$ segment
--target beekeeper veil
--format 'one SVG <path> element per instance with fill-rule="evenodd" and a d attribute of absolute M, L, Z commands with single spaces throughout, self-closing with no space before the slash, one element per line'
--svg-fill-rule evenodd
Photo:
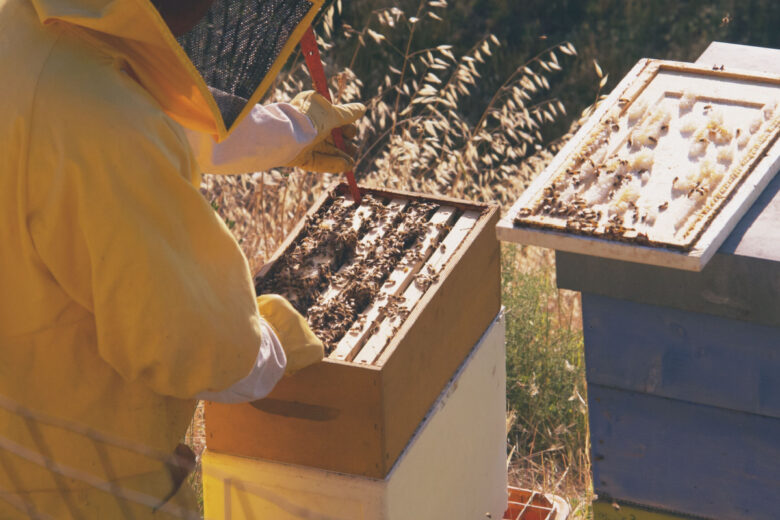
<path fill-rule="evenodd" d="M 214 98 L 228 133 L 249 110 L 266 92 L 312 21 L 324 0 L 216 0 L 207 13 L 194 28 L 177 39 L 203 78 Z"/>

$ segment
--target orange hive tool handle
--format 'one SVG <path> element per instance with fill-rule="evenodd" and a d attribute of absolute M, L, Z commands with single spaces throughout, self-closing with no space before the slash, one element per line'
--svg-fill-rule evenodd
<path fill-rule="evenodd" d="M 302 51 L 316 91 L 331 102 L 331 98 L 327 84 L 327 81 L 322 63 L 313 28 L 310 26 L 304 34 L 300 42 Z M 354 177 L 354 172 L 350 170 L 346 174 L 351 195 L 358 205 L 361 201 L 361 196 L 360 191 Z M 332 131 L 333 143 L 341 150 L 346 152 L 341 130 L 335 127 Z"/>

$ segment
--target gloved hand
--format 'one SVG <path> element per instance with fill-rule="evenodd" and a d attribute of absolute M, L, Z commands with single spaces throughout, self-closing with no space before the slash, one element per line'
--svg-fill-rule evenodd
<path fill-rule="evenodd" d="M 295 310 L 289 302 L 281 296 L 273 294 L 258 296 L 257 301 L 259 313 L 274 330 L 285 353 L 287 360 L 285 375 L 290 375 L 310 365 L 322 360 L 324 356 L 324 345 L 312 332 L 303 316 Z"/>
<path fill-rule="evenodd" d="M 317 132 L 317 136 L 314 141 L 301 151 L 287 166 L 295 166 L 310 171 L 336 173 L 349 170 L 354 166 L 353 155 L 357 150 L 348 143 L 346 153 L 336 148 L 330 133 L 335 128 L 341 128 L 344 135 L 345 142 L 355 137 L 357 132 L 354 122 L 365 114 L 366 108 L 362 103 L 353 103 L 342 105 L 334 105 L 329 102 L 321 95 L 313 91 L 305 91 L 297 95 L 290 103 L 310 119 Z"/>

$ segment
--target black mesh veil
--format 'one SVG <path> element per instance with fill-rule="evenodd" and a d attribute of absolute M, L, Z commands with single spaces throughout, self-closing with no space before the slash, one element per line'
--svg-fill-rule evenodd
<path fill-rule="evenodd" d="M 205 81 L 214 96 L 227 129 L 231 127 L 261 83 L 271 70 L 278 58 L 286 59 L 282 54 L 284 47 L 308 12 L 315 6 L 310 0 L 217 0 L 197 26 L 177 39 Z"/>

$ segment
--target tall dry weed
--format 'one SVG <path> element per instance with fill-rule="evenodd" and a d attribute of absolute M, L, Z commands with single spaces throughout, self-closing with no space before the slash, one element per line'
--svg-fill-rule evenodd
<path fill-rule="evenodd" d="M 448 43 L 418 49 L 415 36 L 429 24 L 441 23 L 448 7 L 445 0 L 422 0 L 413 15 L 395 7 L 373 10 L 359 29 L 344 22 L 336 32 L 334 17 L 341 4 L 337 2 L 324 13 L 319 26 L 320 45 L 327 60 L 331 90 L 338 102 L 362 101 L 368 108 L 367 116 L 359 122 L 356 174 L 362 185 L 402 189 L 486 201 L 511 202 L 550 159 L 552 149 L 544 144 L 541 128 L 566 114 L 564 105 L 557 99 L 544 96 L 550 88 L 548 77 L 562 69 L 559 57 L 577 54 L 570 42 L 559 43 L 517 65 L 515 71 L 496 86 L 481 76 L 480 67 L 491 59 L 500 42 L 492 33 L 478 39 L 467 53 L 457 57 Z M 240 176 L 204 176 L 203 192 L 229 224 L 250 261 L 253 271 L 258 269 L 327 186 L 341 178 L 331 175 L 318 175 L 294 169 L 280 169 Z M 311 88 L 308 73 L 298 56 L 278 79 L 267 101 L 287 101 L 299 92 Z M 352 68 L 360 52 L 380 57 L 384 75 L 373 70 L 367 85 Z M 487 87 L 496 89 L 488 102 L 475 108 L 483 92 Z M 336 56 L 329 52 L 334 46 L 335 41 L 340 49 L 353 49 Z"/>
<path fill-rule="evenodd" d="M 481 67 L 493 58 L 500 41 L 490 33 L 478 39 L 466 54 L 455 56 L 452 45 L 445 42 L 431 47 L 416 47 L 416 36 L 428 24 L 441 23 L 446 15 L 446 0 L 422 0 L 413 14 L 395 7 L 373 10 L 362 25 L 342 23 L 338 31 L 334 22 L 340 1 L 326 11 L 318 29 L 332 92 L 337 102 L 361 101 L 368 106 L 367 116 L 358 123 L 356 174 L 362 185 L 459 197 L 477 201 L 498 201 L 506 208 L 550 161 L 554 153 L 576 128 L 576 122 L 568 134 L 554 143 L 545 143 L 541 129 L 566 114 L 561 100 L 548 97 L 549 77 L 562 69 L 563 57 L 577 54 L 570 42 L 559 43 L 518 64 L 512 75 L 495 84 L 482 76 Z M 249 259 L 253 271 L 257 271 L 324 190 L 341 176 L 313 174 L 294 169 L 277 168 L 270 171 L 232 177 L 206 175 L 202 190 L 229 225 Z M 580 502 L 577 512 L 582 513 L 587 502 L 587 477 L 589 471 L 584 422 L 568 410 L 573 389 L 559 385 L 546 401 L 562 403 L 555 412 L 566 420 L 550 427 L 545 417 L 531 416 L 523 406 L 509 403 L 510 472 L 514 482 L 560 493 Z M 549 281 L 543 281 L 553 273 L 551 254 L 532 248 L 516 248 L 503 268 L 517 271 L 525 286 L 520 293 L 505 283 L 506 307 L 546 317 L 566 310 L 569 324 L 549 340 L 534 340 L 535 358 L 517 357 L 518 367 L 555 363 L 554 370 L 577 349 L 571 322 L 579 319 L 577 304 L 570 295 L 551 300 Z M 300 57 L 295 57 L 276 82 L 267 102 L 286 101 L 312 84 Z M 353 71 L 361 53 L 369 53 L 383 70 Z M 537 273 L 535 286 L 523 272 L 530 264 Z M 533 285 L 537 299 L 524 294 Z M 567 345 L 566 356 L 554 342 Z M 524 423 L 517 412 L 528 415 Z M 485 89 L 494 89 L 486 98 Z"/>

